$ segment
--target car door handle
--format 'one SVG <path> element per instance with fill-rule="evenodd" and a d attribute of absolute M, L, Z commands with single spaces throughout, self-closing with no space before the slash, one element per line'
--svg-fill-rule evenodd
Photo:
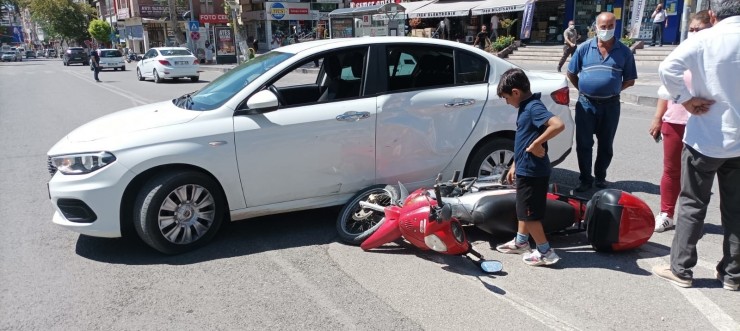
<path fill-rule="evenodd" d="M 370 113 L 368 112 L 363 112 L 349 111 L 337 116 L 336 115 L 336 120 L 341 121 L 353 122 L 361 119 L 365 119 L 370 117 Z"/>
<path fill-rule="evenodd" d="M 458 107 L 467 106 L 475 104 L 475 100 L 473 99 L 467 99 L 457 98 L 455 99 L 454 99 L 450 102 L 445 104 L 444 106 L 448 108 L 453 107 Z"/>

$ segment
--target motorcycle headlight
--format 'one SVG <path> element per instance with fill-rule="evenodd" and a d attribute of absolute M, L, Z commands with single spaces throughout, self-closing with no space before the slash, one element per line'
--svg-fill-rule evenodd
<path fill-rule="evenodd" d="M 462 227 L 460 223 L 458 222 L 451 222 L 450 226 L 451 226 L 452 233 L 455 239 L 458 243 L 462 243 L 464 240 L 464 232 Z"/>
<path fill-rule="evenodd" d="M 447 251 L 447 247 L 445 243 L 437 236 L 433 234 L 426 236 L 424 239 L 426 246 L 435 251 L 443 253 Z"/>
<path fill-rule="evenodd" d="M 110 164 L 116 160 L 115 156 L 108 152 L 93 152 L 89 153 L 84 153 L 54 156 L 51 157 L 52 165 L 57 168 L 57 170 L 66 175 L 76 175 L 92 173 Z"/>

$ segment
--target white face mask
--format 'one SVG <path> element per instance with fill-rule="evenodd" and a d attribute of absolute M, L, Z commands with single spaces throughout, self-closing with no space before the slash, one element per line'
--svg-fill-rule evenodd
<path fill-rule="evenodd" d="M 575 27 L 575 25 L 569 25 L 568 28 L 570 29 L 574 29 Z"/>
<path fill-rule="evenodd" d="M 597 34 L 598 38 L 602 41 L 608 41 L 612 39 L 614 37 L 615 29 L 610 29 L 612 30 L 598 30 Z"/>

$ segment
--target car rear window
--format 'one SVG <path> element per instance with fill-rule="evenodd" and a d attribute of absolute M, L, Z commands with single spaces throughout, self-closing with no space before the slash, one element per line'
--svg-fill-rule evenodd
<path fill-rule="evenodd" d="M 84 49 L 80 48 L 70 48 L 69 51 L 71 53 L 84 53 Z"/>
<path fill-rule="evenodd" d="M 164 56 L 172 56 L 187 55 L 191 55 L 191 54 L 189 51 L 185 50 L 174 49 L 176 50 L 159 50 L 160 53 Z"/>
<path fill-rule="evenodd" d="M 101 57 L 122 57 L 123 55 L 117 50 L 103 50 L 105 51 L 101 51 Z"/>

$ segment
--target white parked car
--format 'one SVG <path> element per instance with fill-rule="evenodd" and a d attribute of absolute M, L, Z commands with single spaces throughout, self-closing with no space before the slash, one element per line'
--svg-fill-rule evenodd
<path fill-rule="evenodd" d="M 152 48 L 144 54 L 141 60 L 137 62 L 137 78 L 141 81 L 151 77 L 157 84 L 168 78 L 178 79 L 181 78 L 189 78 L 195 83 L 199 80 L 199 63 L 197 59 L 187 48 L 179 47 L 159 47 L 157 48 Z"/>
<path fill-rule="evenodd" d="M 516 110 L 495 95 L 500 74 L 514 65 L 468 45 L 428 38 L 379 37 L 338 39 L 299 43 L 273 50 L 227 72 L 197 92 L 168 101 L 142 106 L 107 115 L 84 125 L 70 133 L 49 150 L 50 196 L 54 210 L 53 223 L 90 236 L 120 237 L 123 229 L 133 226 L 140 237 L 152 247 L 167 254 L 188 251 L 209 241 L 224 221 L 343 204 L 358 191 L 374 184 L 403 182 L 410 189 L 431 185 L 439 172 L 449 179 L 454 171 L 463 168 L 465 176 L 500 174 L 512 163 Z M 549 143 L 549 155 L 554 164 L 563 160 L 571 150 L 574 126 L 569 107 L 568 86 L 563 75 L 527 71 L 534 92 L 540 92 L 545 105 L 566 124 L 566 130 Z M 314 59 L 322 62 L 319 71 L 304 71 L 303 67 L 313 67 Z M 154 49 L 150 60 L 160 57 L 161 49 Z"/>
<path fill-rule="evenodd" d="M 97 50 L 100 60 L 100 64 L 101 70 L 106 69 L 120 70 L 124 71 L 126 70 L 125 63 L 123 55 L 119 50 L 115 49 L 99 49 Z"/>

